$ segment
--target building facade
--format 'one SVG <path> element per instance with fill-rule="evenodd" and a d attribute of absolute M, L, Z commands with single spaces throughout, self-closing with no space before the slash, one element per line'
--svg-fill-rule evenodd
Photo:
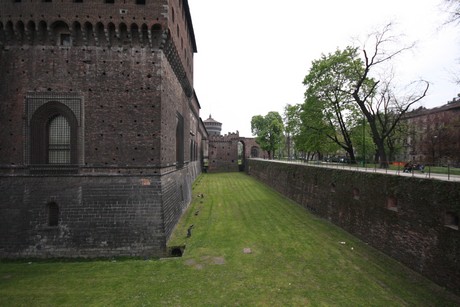
<path fill-rule="evenodd" d="M 203 145 L 208 137 L 199 115 L 200 105 L 193 89 L 193 57 L 197 49 L 187 0 L 21 0 L 0 0 L 0 189 L 0 233 L 0 258 L 29 257 L 165 256 L 166 243 L 181 214 L 191 201 L 191 185 L 202 168 Z"/>
<path fill-rule="evenodd" d="M 457 97 L 445 105 L 435 108 L 430 109 L 420 108 L 406 114 L 403 120 L 403 124 L 407 127 L 408 132 L 406 137 L 403 141 L 403 153 L 399 160 L 406 161 L 412 161 L 423 164 L 460 167 L 460 98 Z"/>

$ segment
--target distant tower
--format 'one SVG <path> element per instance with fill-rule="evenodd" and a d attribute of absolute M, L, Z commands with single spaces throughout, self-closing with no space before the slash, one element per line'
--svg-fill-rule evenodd
<path fill-rule="evenodd" d="M 204 121 L 204 124 L 207 131 L 210 136 L 217 136 L 221 135 L 222 125 L 223 124 L 215 120 L 209 114 L 209 118 Z"/>

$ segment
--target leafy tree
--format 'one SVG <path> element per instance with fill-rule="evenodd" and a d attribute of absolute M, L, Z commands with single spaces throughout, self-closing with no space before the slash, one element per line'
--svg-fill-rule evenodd
<path fill-rule="evenodd" d="M 273 155 L 279 147 L 281 143 L 283 135 L 283 128 L 284 128 L 282 119 L 279 113 L 272 111 L 265 116 L 257 115 L 252 117 L 251 124 L 251 130 L 252 134 L 256 136 L 256 142 L 260 145 L 262 149 L 267 151 L 269 155 L 269 159 L 273 158 Z"/>
<path fill-rule="evenodd" d="M 357 48 L 351 47 L 347 47 L 344 51 L 338 50 L 334 53 L 326 55 L 322 55 L 321 59 L 313 61 L 310 70 L 303 83 L 307 88 L 305 96 L 304 112 L 311 112 L 315 117 L 305 114 L 304 118 L 310 118 L 304 124 L 308 125 L 308 128 L 320 132 L 347 152 L 352 162 L 355 162 L 355 155 L 351 135 L 351 129 L 356 126 L 359 115 L 359 110 L 354 102 L 353 96 L 349 94 L 353 91 L 356 79 L 356 75 L 363 70 L 362 62 L 358 57 Z"/>
<path fill-rule="evenodd" d="M 306 159 L 308 160 L 317 153 L 318 158 L 322 159 L 323 154 L 333 153 L 340 149 L 340 146 L 332 139 L 327 136 L 330 135 L 334 135 L 335 131 L 323 118 L 322 106 L 320 104 L 310 103 L 307 101 L 301 106 L 300 117 L 301 123 L 299 131 L 294 137 L 295 144 L 297 149 L 306 154 Z"/>
<path fill-rule="evenodd" d="M 308 87 L 306 93 L 306 104 L 316 103 L 322 106 L 322 121 L 327 123 L 331 129 L 327 130 L 327 137 L 335 142 L 348 152 L 352 161 L 354 157 L 354 152 L 351 132 L 363 115 L 366 119 L 377 151 L 376 156 L 380 161 L 381 167 L 388 167 L 388 146 L 392 144 L 390 138 L 395 135 L 395 131 L 401 119 L 410 107 L 425 97 L 429 87 L 429 83 L 422 80 L 411 83 L 407 88 L 405 94 L 398 94 L 392 82 L 392 78 L 386 76 L 376 79 L 370 74 L 376 74 L 383 69 L 389 72 L 388 65 L 393 58 L 407 50 L 411 49 L 413 45 L 400 47 L 399 45 L 391 51 L 391 43 L 398 43 L 396 37 L 390 35 L 392 25 L 388 24 L 380 31 L 372 34 L 371 46 L 368 50 L 365 44 L 362 50 L 362 59 L 359 55 L 358 49 L 354 47 L 348 47 L 342 51 L 338 50 L 334 53 L 313 62 L 313 66 L 303 82 Z"/>
<path fill-rule="evenodd" d="M 285 106 L 284 115 L 285 132 L 286 138 L 288 159 L 291 159 L 292 153 L 291 153 L 293 142 L 294 136 L 298 134 L 299 132 L 301 120 L 300 119 L 300 111 L 301 105 L 292 105 L 288 104 Z"/>

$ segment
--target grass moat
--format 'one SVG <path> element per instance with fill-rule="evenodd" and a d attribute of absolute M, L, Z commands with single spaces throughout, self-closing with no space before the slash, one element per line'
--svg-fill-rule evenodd
<path fill-rule="evenodd" d="M 90 261 L 0 262 L 0 306 L 262 306 L 460 306 L 460 299 L 451 293 L 352 236 L 334 225 L 311 214 L 296 204 L 252 178 L 242 173 L 223 173 L 219 174 L 202 174 L 193 186 L 193 201 L 177 226 L 168 244 L 174 257 L 156 260 L 125 259 Z"/>

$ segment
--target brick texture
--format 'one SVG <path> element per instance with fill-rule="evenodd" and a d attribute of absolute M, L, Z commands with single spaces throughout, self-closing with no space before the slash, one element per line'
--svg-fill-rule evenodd
<path fill-rule="evenodd" d="M 0 0 L 0 183 L 1 193 L 0 258 L 30 257 L 94 257 L 129 256 L 165 256 L 166 243 L 180 216 L 191 200 L 191 185 L 202 169 L 202 154 L 207 134 L 199 115 L 200 106 L 193 90 L 193 55 L 197 50 L 187 0 L 159 0 L 136 4 L 135 0 L 111 3 L 92 0 L 77 2 L 66 0 L 57 2 Z M 39 109 L 50 103 L 59 104 L 76 116 L 75 165 L 50 166 L 39 159 L 33 159 L 32 139 L 42 131 L 33 131 L 32 119 Z M 49 203 L 56 203 L 59 208 L 58 226 L 49 226 Z M 31 161 L 40 161 L 40 165 L 32 165 Z"/>

